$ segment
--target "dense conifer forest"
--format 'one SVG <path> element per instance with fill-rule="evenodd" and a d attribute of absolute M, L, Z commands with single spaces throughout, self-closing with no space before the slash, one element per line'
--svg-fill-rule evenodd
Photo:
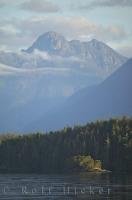
<path fill-rule="evenodd" d="M 109 170 L 116 172 L 124 171 L 125 172 L 132 172 L 132 118 L 123 117 L 119 119 L 113 119 L 93 122 L 89 123 L 84 126 L 76 126 L 72 128 L 67 127 L 62 130 L 53 132 L 45 133 L 37 133 L 25 135 L 12 134 L 2 135 L 0 137 L 0 172 L 3 173 L 53 173 L 72 172 L 78 170 L 83 170 L 89 171 L 95 168 L 101 168 Z"/>

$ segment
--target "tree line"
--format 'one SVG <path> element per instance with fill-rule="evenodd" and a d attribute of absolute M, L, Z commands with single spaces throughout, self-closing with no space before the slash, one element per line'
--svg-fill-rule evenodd
<path fill-rule="evenodd" d="M 67 172 L 71 171 L 75 169 L 77 165 L 81 166 L 80 162 L 85 164 L 85 168 L 88 169 L 88 167 L 86 163 L 90 163 L 91 167 L 90 158 L 92 163 L 99 163 L 102 168 L 116 172 L 123 171 L 128 172 L 132 172 L 132 118 L 122 117 L 124 118 L 117 119 L 119 118 L 93 122 L 87 124 L 83 126 L 67 127 L 59 131 L 52 132 L 46 133 L 34 133 L 26 135 L 8 134 L 0 136 L 0 172 L 11 173 L 58 173 Z M 71 161 L 75 160 L 74 164 L 71 165 Z"/>

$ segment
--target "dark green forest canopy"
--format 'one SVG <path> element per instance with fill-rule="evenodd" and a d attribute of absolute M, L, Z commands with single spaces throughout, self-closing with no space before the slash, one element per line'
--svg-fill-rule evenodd
<path fill-rule="evenodd" d="M 27 173 L 47 173 L 51 172 L 55 173 L 62 172 L 67 172 L 72 169 L 69 161 L 77 156 L 83 156 L 87 161 L 87 157 L 84 156 L 89 156 L 96 162 L 96 160 L 100 160 L 100 165 L 105 169 L 116 171 L 127 171 L 132 172 L 132 118 L 123 117 L 119 119 L 113 119 L 89 123 L 84 126 L 76 126 L 72 128 L 67 127 L 62 130 L 48 133 L 37 133 L 25 135 L 9 134 L 0 136 L 0 172 L 11 172 L 18 173 L 16 172 Z"/>

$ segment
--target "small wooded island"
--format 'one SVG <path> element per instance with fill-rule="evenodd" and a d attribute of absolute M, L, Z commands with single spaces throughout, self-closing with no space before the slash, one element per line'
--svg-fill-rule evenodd
<path fill-rule="evenodd" d="M 92 122 L 87 124 L 84 126 L 67 127 L 62 130 L 53 132 L 45 133 L 40 133 L 24 135 L 13 134 L 1 135 L 0 138 L 0 173 L 62 173 L 90 171 L 91 172 L 99 172 L 106 171 L 102 169 L 104 169 L 116 172 L 124 171 L 125 172 L 132 172 L 132 118 L 122 117 L 124 118 Z"/>
<path fill-rule="evenodd" d="M 104 170 L 102 169 L 102 165 L 100 160 L 94 160 L 91 156 L 87 155 L 89 156 L 85 155 L 77 155 L 79 156 L 75 156 L 70 159 L 69 160 L 69 165 L 68 165 L 72 172 L 103 172 Z"/>

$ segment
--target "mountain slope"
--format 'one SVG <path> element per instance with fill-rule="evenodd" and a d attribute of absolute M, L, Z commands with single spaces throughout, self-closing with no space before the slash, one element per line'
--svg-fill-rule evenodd
<path fill-rule="evenodd" d="M 132 75 L 131 77 L 132 71 L 132 59 L 130 59 L 118 70 L 114 73 L 102 83 L 99 85 L 94 87 L 88 88 L 86 88 L 80 91 L 68 99 L 68 101 L 59 109 L 53 114 L 51 115 L 45 116 L 36 122 L 34 127 L 30 123 L 30 127 L 33 130 L 37 129 L 41 130 L 45 128 L 46 130 L 62 128 L 63 126 L 76 124 L 85 123 L 88 121 L 99 119 L 107 118 L 115 116 L 129 115 L 132 116 Z"/>

